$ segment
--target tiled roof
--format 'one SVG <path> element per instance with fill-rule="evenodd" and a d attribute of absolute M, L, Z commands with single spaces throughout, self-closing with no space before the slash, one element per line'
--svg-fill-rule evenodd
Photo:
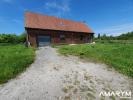
<path fill-rule="evenodd" d="M 39 14 L 28 12 L 26 12 L 25 15 L 25 27 L 28 28 L 34 28 L 41 29 L 56 30 L 67 31 L 80 32 L 93 33 L 93 31 L 85 24 L 81 22 L 78 22 L 64 19 L 51 16 L 50 16 Z"/>

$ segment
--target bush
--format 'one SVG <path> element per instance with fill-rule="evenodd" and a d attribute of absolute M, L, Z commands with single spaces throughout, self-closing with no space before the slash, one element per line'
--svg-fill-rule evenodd
<path fill-rule="evenodd" d="M 26 40 L 26 34 L 24 33 L 20 35 L 10 34 L 0 34 L 0 43 L 24 43 Z"/>
<path fill-rule="evenodd" d="M 18 36 L 18 40 L 20 43 L 24 43 L 26 40 L 26 34 L 24 33 Z"/>

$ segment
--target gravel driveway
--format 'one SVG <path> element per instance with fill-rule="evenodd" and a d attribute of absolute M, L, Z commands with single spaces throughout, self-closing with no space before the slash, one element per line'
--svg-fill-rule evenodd
<path fill-rule="evenodd" d="M 126 90 L 133 90 L 133 80 L 128 78 L 128 77 L 122 75 L 110 68 L 103 64 L 96 64 L 91 62 L 87 62 L 76 57 L 70 56 L 65 57 L 58 54 L 54 48 L 50 47 L 44 47 L 36 51 L 36 59 L 34 63 L 23 73 L 16 78 L 3 85 L 0 86 L 0 100 L 97 100 L 95 99 L 100 100 L 98 99 L 104 100 L 104 97 L 100 97 L 99 95 L 100 91 L 107 91 Z M 118 98 L 119 97 L 106 97 L 105 100 L 109 100 L 107 99 L 114 100 Z"/>

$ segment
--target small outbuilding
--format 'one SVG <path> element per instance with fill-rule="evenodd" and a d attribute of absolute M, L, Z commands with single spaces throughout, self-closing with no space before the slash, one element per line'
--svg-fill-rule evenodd
<path fill-rule="evenodd" d="M 77 44 L 88 43 L 92 42 L 93 37 L 94 33 L 87 25 L 81 22 L 71 21 L 73 20 L 68 20 L 52 16 L 50 16 L 39 14 L 28 12 L 26 12 L 25 15 L 25 29 L 27 33 L 27 39 L 29 43 L 30 41 L 31 46 L 36 47 L 44 46 L 52 44 Z"/>

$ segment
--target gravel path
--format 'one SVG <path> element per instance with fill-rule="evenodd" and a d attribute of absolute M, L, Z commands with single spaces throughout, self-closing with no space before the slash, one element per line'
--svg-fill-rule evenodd
<path fill-rule="evenodd" d="M 40 49 L 36 51 L 36 59 L 34 63 L 23 73 L 15 79 L 11 80 L 7 83 L 3 85 L 0 86 L 0 100 L 104 100 L 104 97 L 100 97 L 99 95 L 100 91 L 107 91 L 126 90 L 133 90 L 133 80 L 128 78 L 128 77 L 122 75 L 112 69 L 108 68 L 106 65 L 102 64 L 97 64 L 89 62 L 87 62 L 76 57 L 71 56 L 65 57 L 58 54 L 57 55 L 56 49 L 50 47 L 46 47 L 44 48 L 40 48 Z M 118 97 L 106 97 L 105 100 L 116 100 L 114 99 L 119 100 Z"/>

